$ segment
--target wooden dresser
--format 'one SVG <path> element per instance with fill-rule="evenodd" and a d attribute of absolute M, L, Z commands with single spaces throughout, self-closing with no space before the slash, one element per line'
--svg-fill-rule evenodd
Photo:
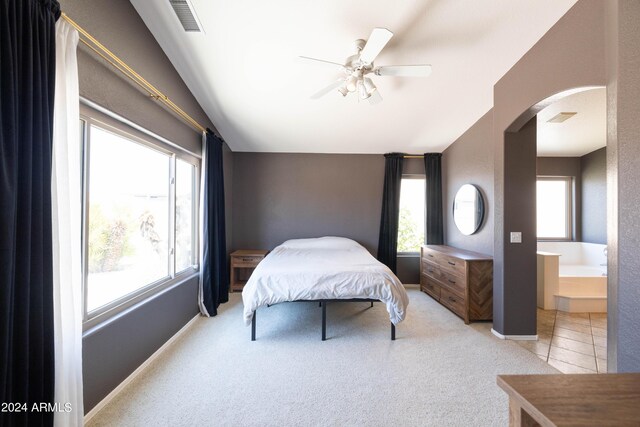
<path fill-rule="evenodd" d="M 491 320 L 493 311 L 493 261 L 490 256 L 441 245 L 425 245 L 421 247 L 420 278 L 420 284 L 421 290 L 429 295 L 463 319 L 466 324 L 476 320 Z"/>

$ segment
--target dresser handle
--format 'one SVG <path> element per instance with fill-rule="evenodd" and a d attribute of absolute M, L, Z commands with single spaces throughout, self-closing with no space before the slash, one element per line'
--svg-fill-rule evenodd
<path fill-rule="evenodd" d="M 457 283 L 456 282 L 456 281 L 449 279 L 448 280 L 449 282 L 453 284 Z"/>
<path fill-rule="evenodd" d="M 450 296 L 448 297 L 449 301 L 454 302 L 456 302 L 456 299 Z"/>
<path fill-rule="evenodd" d="M 242 261 L 245 262 L 250 262 L 255 261 L 254 258 L 242 258 Z"/>
<path fill-rule="evenodd" d="M 431 254 L 427 254 L 428 256 L 433 258 L 433 255 Z"/>
<path fill-rule="evenodd" d="M 450 261 L 447 263 L 453 266 L 456 265 L 454 262 L 450 262 Z"/>
<path fill-rule="evenodd" d="M 432 273 L 435 271 L 432 269 L 427 269 L 428 272 Z"/>

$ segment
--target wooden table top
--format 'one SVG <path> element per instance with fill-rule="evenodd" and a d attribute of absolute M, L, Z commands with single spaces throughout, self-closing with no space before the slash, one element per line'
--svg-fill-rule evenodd
<path fill-rule="evenodd" d="M 572 374 L 550 375 L 498 375 L 497 384 L 505 390 L 511 399 L 515 399 L 525 411 L 544 426 L 640 426 L 640 373 L 631 373 L 627 374 Z"/>
<path fill-rule="evenodd" d="M 237 250 L 232 253 L 231 252 L 231 256 L 264 256 L 270 251 L 266 250 Z"/>

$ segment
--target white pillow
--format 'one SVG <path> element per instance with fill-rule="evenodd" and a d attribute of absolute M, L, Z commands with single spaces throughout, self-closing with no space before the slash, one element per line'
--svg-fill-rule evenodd
<path fill-rule="evenodd" d="M 328 236 L 317 238 L 294 239 L 288 240 L 281 244 L 280 247 L 295 249 L 346 249 L 360 247 L 362 246 L 355 241 L 344 237 Z"/>

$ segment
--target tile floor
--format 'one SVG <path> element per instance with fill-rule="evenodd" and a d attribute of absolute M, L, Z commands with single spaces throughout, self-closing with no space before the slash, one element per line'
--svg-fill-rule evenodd
<path fill-rule="evenodd" d="M 517 343 L 532 352 L 563 373 L 607 373 L 606 337 L 607 333 L 607 313 L 570 313 L 559 311 L 538 309 L 538 341 L 521 341 Z"/>

